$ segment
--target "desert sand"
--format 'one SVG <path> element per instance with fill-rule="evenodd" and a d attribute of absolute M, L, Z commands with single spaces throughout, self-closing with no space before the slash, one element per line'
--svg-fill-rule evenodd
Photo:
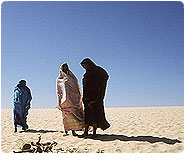
<path fill-rule="evenodd" d="M 100 134 L 95 138 L 80 138 L 72 136 L 71 131 L 69 136 L 64 136 L 64 132 L 61 112 L 57 109 L 30 109 L 28 119 L 29 130 L 25 132 L 20 128 L 18 128 L 18 132 L 14 133 L 13 116 L 12 109 L 1 109 L 1 151 L 4 153 L 13 153 L 13 151 L 20 151 L 24 144 L 33 142 L 37 142 L 41 135 L 41 143 L 52 142 L 54 141 L 58 144 L 52 148 L 54 153 L 126 153 L 179 153 L 183 151 L 184 147 L 184 106 L 171 106 L 169 107 L 141 107 L 119 108 L 107 108 L 105 109 L 107 121 L 111 124 L 110 128 L 104 131 L 98 129 L 96 134 Z M 81 135 L 83 131 L 78 131 L 77 134 Z"/>

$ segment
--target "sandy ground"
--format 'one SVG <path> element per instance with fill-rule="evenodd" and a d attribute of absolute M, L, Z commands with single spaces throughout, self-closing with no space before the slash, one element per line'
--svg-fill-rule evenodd
<path fill-rule="evenodd" d="M 39 137 L 41 136 L 41 143 L 56 141 L 57 145 L 53 147 L 53 152 L 74 153 L 178 153 L 183 151 L 184 147 L 184 107 L 140 107 L 138 108 L 106 108 L 105 110 L 107 119 L 112 126 L 108 129 L 104 131 L 97 129 L 98 137 L 94 138 L 80 138 L 72 136 L 71 131 L 69 136 L 63 136 L 64 134 L 61 112 L 57 109 L 32 109 L 29 111 L 28 120 L 29 130 L 25 132 L 18 128 L 18 132 L 14 134 L 13 117 L 12 109 L 1 109 L 1 148 L 2 152 L 7 153 L 15 151 L 19 151 L 24 144 L 33 142 L 37 142 Z M 79 131 L 78 133 L 80 136 L 83 132 Z"/>

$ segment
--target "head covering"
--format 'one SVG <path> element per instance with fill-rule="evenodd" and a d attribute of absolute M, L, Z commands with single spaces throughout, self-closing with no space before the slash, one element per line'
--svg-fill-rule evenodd
<path fill-rule="evenodd" d="M 67 66 L 68 68 L 68 65 L 65 61 L 60 67 L 60 71 L 63 71 L 63 66 Z"/>
<path fill-rule="evenodd" d="M 91 69 L 97 65 L 91 60 L 92 59 L 86 58 L 79 64 L 83 65 L 81 64 L 85 64 L 89 65 L 89 69 Z"/>
<path fill-rule="evenodd" d="M 17 87 L 25 87 L 26 85 L 26 81 L 24 80 L 20 80 L 17 85 Z"/>
<path fill-rule="evenodd" d="M 67 65 L 67 62 L 65 62 L 60 66 Z"/>

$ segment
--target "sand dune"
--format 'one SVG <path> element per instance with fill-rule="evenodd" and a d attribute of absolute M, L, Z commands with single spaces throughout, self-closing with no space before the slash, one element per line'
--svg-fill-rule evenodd
<path fill-rule="evenodd" d="M 63 128 L 61 112 L 57 109 L 32 109 L 29 111 L 28 120 L 29 130 L 25 132 L 18 128 L 18 132 L 14 134 L 13 117 L 12 109 L 1 109 L 1 150 L 6 153 L 20 150 L 25 143 L 36 142 L 41 135 L 41 142 L 51 142 L 56 141 L 57 145 L 53 148 L 53 152 L 62 152 L 67 153 L 71 152 L 86 153 L 175 153 L 182 152 L 184 148 L 184 107 L 139 107 L 137 108 L 105 108 L 107 119 L 112 126 L 108 129 L 104 131 L 100 130 L 96 131 L 99 135 L 95 138 L 80 138 L 72 136 L 70 131 L 70 136 L 63 136 L 64 132 Z M 81 130 L 78 134 L 82 134 Z"/>

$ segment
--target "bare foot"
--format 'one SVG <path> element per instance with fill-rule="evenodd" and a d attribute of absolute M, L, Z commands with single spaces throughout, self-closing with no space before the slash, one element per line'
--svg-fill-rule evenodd
<path fill-rule="evenodd" d="M 17 125 L 15 125 L 15 128 L 14 133 L 18 132 L 17 131 Z"/>
<path fill-rule="evenodd" d="M 68 134 L 68 131 L 65 131 L 66 134 Z"/>
<path fill-rule="evenodd" d="M 78 134 L 76 134 L 76 133 L 73 129 L 72 131 L 72 135 L 74 136 L 78 136 Z"/>

